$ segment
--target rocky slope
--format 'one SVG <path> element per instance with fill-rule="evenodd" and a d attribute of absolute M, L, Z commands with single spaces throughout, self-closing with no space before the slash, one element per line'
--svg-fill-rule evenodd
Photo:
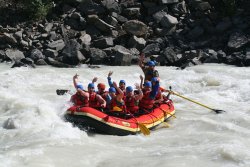
<path fill-rule="evenodd" d="M 53 10 L 47 18 L 47 19 L 36 22 L 24 22 L 25 18 L 21 17 L 15 9 L 17 6 L 14 1 L 0 1 L 0 8 L 4 9 L 5 15 L 1 14 L 0 21 L 0 61 L 11 61 L 15 62 L 13 67 L 28 65 L 35 67 L 37 65 L 52 65 L 58 67 L 73 67 L 82 63 L 94 65 L 102 64 L 113 65 L 129 65 L 137 63 L 138 57 L 141 52 L 145 53 L 147 59 L 152 59 L 158 62 L 158 65 L 167 66 L 177 66 L 183 68 L 204 63 L 223 63 L 241 66 L 250 66 L 250 25 L 249 2 L 242 0 L 237 1 L 235 12 L 230 15 L 230 7 L 225 0 L 149 0 L 142 1 L 136 0 L 122 0 L 118 1 L 114 0 L 86 0 L 82 1 L 72 1 L 69 3 L 55 3 Z"/>

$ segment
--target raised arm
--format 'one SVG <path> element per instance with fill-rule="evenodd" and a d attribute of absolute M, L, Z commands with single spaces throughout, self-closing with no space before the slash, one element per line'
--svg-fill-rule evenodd
<path fill-rule="evenodd" d="M 89 93 L 84 91 L 80 89 L 77 89 L 78 92 L 83 96 L 87 98 L 89 98 Z"/>
<path fill-rule="evenodd" d="M 76 74 L 73 76 L 73 83 L 76 90 L 77 90 L 78 76 L 80 75 Z"/>
<path fill-rule="evenodd" d="M 142 69 L 143 71 L 145 67 L 144 64 L 145 54 L 144 53 L 140 53 L 142 54 L 140 55 L 138 64 Z"/>
<path fill-rule="evenodd" d="M 140 84 L 140 88 L 143 89 L 143 81 L 144 79 L 142 75 L 140 75 L 140 80 L 141 80 Z"/>
<path fill-rule="evenodd" d="M 136 89 L 138 89 L 139 93 L 138 95 L 135 95 L 135 100 L 138 101 L 136 100 L 141 100 L 143 96 L 143 93 L 138 83 L 135 84 Z"/>
<path fill-rule="evenodd" d="M 107 79 L 108 79 L 108 83 L 110 87 L 114 87 L 113 84 L 112 79 L 111 81 L 111 76 L 113 73 L 113 71 L 109 71 Z"/>

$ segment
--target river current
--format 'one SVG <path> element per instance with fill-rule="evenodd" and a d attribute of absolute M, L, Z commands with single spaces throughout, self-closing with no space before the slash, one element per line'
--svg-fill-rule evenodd
<path fill-rule="evenodd" d="M 72 78 L 75 73 L 80 74 L 80 80 L 86 88 L 87 84 L 97 75 L 98 81 L 107 83 L 107 75 L 110 70 L 114 71 L 112 80 L 119 82 L 120 78 L 126 80 L 127 84 L 133 86 L 135 82 L 139 82 L 139 75 L 143 73 L 138 66 L 123 67 L 111 66 L 101 66 L 101 68 L 91 69 L 84 65 L 77 68 L 55 68 L 48 66 L 33 68 L 24 67 L 11 69 L 9 64 L 1 63 L 0 68 L 0 167 L 120 167 L 157 167 L 250 167 L 250 68 L 232 66 L 220 64 L 206 64 L 192 67 L 182 70 L 178 70 L 174 67 L 156 67 L 161 77 L 160 85 L 166 88 L 172 85 L 172 90 L 184 96 L 216 109 L 226 110 L 226 113 L 219 114 L 174 95 L 170 96 L 174 102 L 176 111 L 176 117 L 169 120 L 170 128 L 159 126 L 156 130 L 152 130 L 150 136 L 144 136 L 140 134 L 120 137 L 107 135 L 91 134 L 74 127 L 63 119 L 63 114 L 69 106 L 70 93 L 59 97 L 56 93 L 56 89 L 69 89 L 74 92 Z"/>

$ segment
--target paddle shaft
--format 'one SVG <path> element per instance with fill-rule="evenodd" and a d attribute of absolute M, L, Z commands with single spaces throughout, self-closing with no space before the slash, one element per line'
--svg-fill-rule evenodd
<path fill-rule="evenodd" d="M 211 110 L 216 112 L 217 114 L 219 110 L 214 109 L 205 105 L 193 100 L 179 94 L 175 92 L 168 90 L 165 91 L 171 92 L 170 93 L 180 97 L 194 103 L 204 107 Z"/>

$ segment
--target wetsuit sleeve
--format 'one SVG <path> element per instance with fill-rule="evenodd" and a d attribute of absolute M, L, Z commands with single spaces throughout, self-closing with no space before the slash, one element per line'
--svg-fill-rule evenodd
<path fill-rule="evenodd" d="M 150 93 L 150 97 L 151 99 L 155 99 L 156 96 L 158 92 L 159 88 L 159 81 L 157 81 L 155 85 L 152 87 L 152 91 Z"/>
<path fill-rule="evenodd" d="M 111 77 L 107 77 L 109 86 L 112 87 L 114 87 L 112 82 Z"/>

